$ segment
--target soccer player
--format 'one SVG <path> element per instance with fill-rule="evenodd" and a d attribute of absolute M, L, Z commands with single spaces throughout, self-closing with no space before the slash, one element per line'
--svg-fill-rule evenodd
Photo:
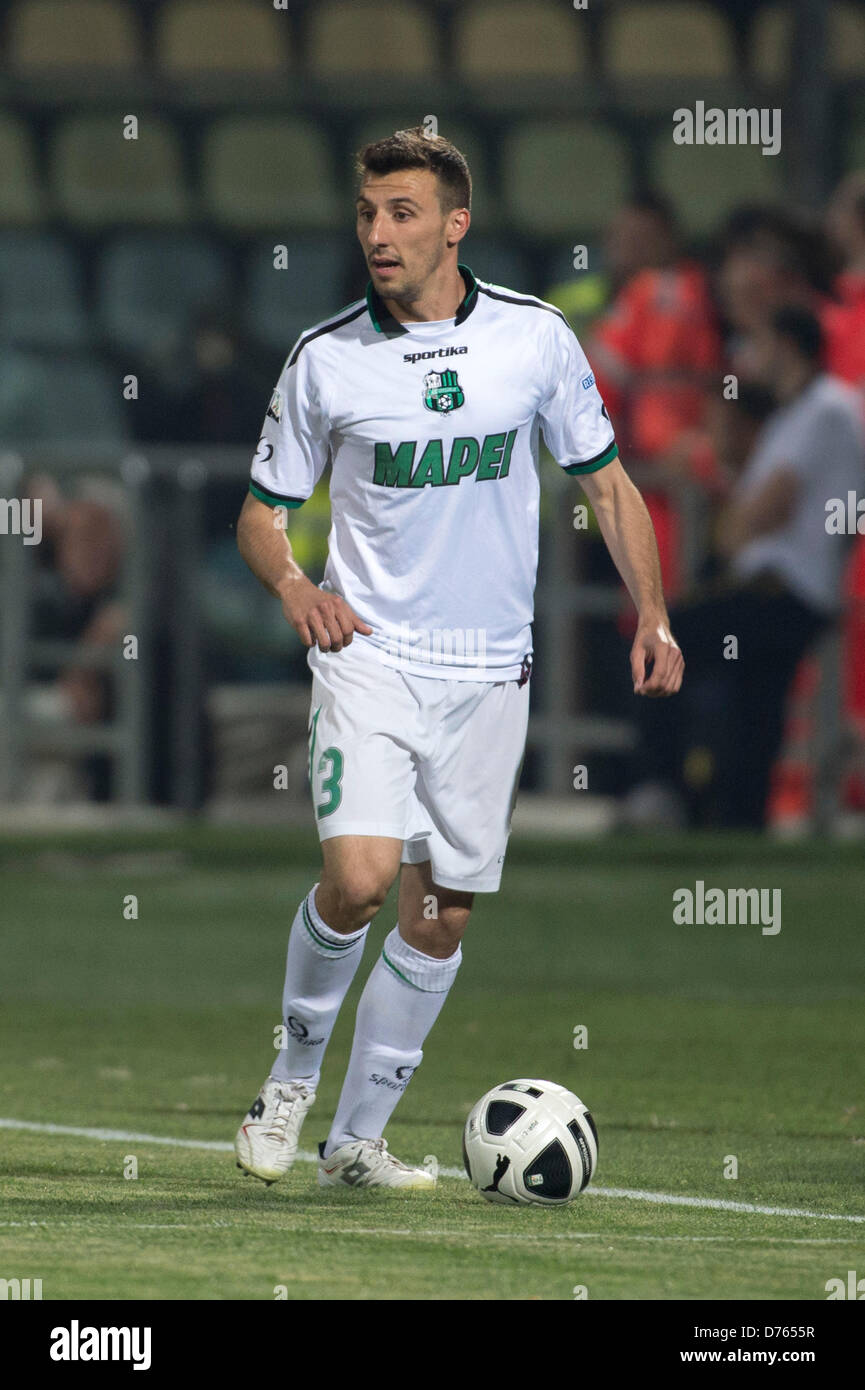
<path fill-rule="evenodd" d="M 321 1185 L 431 1187 L 435 1177 L 392 1156 L 382 1132 L 423 1056 L 422 1047 L 454 983 L 474 894 L 498 891 L 526 740 L 539 511 L 538 431 L 563 469 L 580 479 L 640 617 L 630 658 L 635 692 L 666 696 L 680 688 L 684 660 L 669 631 L 654 534 L 643 502 L 619 463 L 613 429 L 583 351 L 560 312 L 538 299 L 482 282 L 457 257 L 470 223 L 471 181 L 466 161 L 450 141 L 405 130 L 363 148 L 358 159 L 357 234 L 371 276 L 365 297 L 303 333 L 290 353 L 268 408 L 238 529 L 239 550 L 305 644 L 313 677 L 309 730 L 309 776 L 323 859 L 321 875 L 298 908 L 289 935 L 283 1002 L 284 1045 L 236 1137 L 237 1165 L 270 1183 L 290 1168 L 337 1014 L 359 966 L 367 932 L 399 872 L 398 919 L 371 971 L 359 1002 L 348 1070 L 330 1133 L 318 1150 Z M 332 519 L 325 579 L 314 586 L 293 558 L 283 519 L 309 497 L 329 460 Z"/>

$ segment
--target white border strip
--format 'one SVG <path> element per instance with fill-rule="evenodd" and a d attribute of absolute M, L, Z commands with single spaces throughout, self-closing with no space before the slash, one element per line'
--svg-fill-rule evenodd
<path fill-rule="evenodd" d="M 581 1196 L 599 1196 L 632 1200 L 655 1204 L 753 1214 L 858 1223 L 865 1223 L 865 1215 L 837 1214 L 800 1209 L 753 1204 L 722 1199 L 712 1199 L 631 1189 L 590 1186 Z M 223 1141 L 191 1140 L 119 1130 L 32 1122 L 10 1118 L 0 1118 L 0 1129 L 69 1136 L 103 1141 L 148 1144 L 229 1153 L 234 1151 L 234 1144 Z M 442 1176 L 466 1180 L 466 1174 L 461 1168 L 442 1166 L 438 1170 Z M 297 1161 L 317 1163 L 317 1154 L 298 1150 Z"/>

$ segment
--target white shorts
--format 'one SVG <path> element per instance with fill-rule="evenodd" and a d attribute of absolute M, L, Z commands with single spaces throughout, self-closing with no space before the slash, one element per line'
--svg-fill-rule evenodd
<path fill-rule="evenodd" d="M 403 839 L 402 863 L 430 861 L 433 881 L 441 886 L 468 892 L 496 892 L 499 887 L 526 743 L 530 683 L 475 681 L 416 676 L 385 665 L 356 638 L 337 654 L 311 647 L 307 659 L 313 675 L 309 728 L 310 782 L 320 840 L 341 835 L 371 835 Z"/>

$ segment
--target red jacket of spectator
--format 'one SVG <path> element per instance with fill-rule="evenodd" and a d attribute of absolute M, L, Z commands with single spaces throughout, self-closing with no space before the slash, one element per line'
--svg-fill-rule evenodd
<path fill-rule="evenodd" d="M 829 302 L 823 312 L 822 320 L 826 341 L 826 369 L 852 385 L 865 389 L 865 274 L 843 273 L 836 282 L 835 289 L 838 302 Z"/>
<path fill-rule="evenodd" d="M 637 458 L 650 458 L 670 448 L 681 431 L 703 424 L 708 376 L 721 365 L 721 346 L 704 271 L 697 265 L 683 261 L 674 267 L 641 271 L 624 286 L 605 315 L 595 324 L 589 354 L 603 396 L 625 446 Z"/>

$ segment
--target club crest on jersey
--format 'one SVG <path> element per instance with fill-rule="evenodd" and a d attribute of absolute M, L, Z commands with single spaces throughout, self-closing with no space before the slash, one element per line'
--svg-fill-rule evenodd
<path fill-rule="evenodd" d="M 464 404 L 465 395 L 459 384 L 456 371 L 448 369 L 440 373 L 430 372 L 424 378 L 424 394 L 423 399 L 425 407 L 435 412 L 447 415 Z"/>

